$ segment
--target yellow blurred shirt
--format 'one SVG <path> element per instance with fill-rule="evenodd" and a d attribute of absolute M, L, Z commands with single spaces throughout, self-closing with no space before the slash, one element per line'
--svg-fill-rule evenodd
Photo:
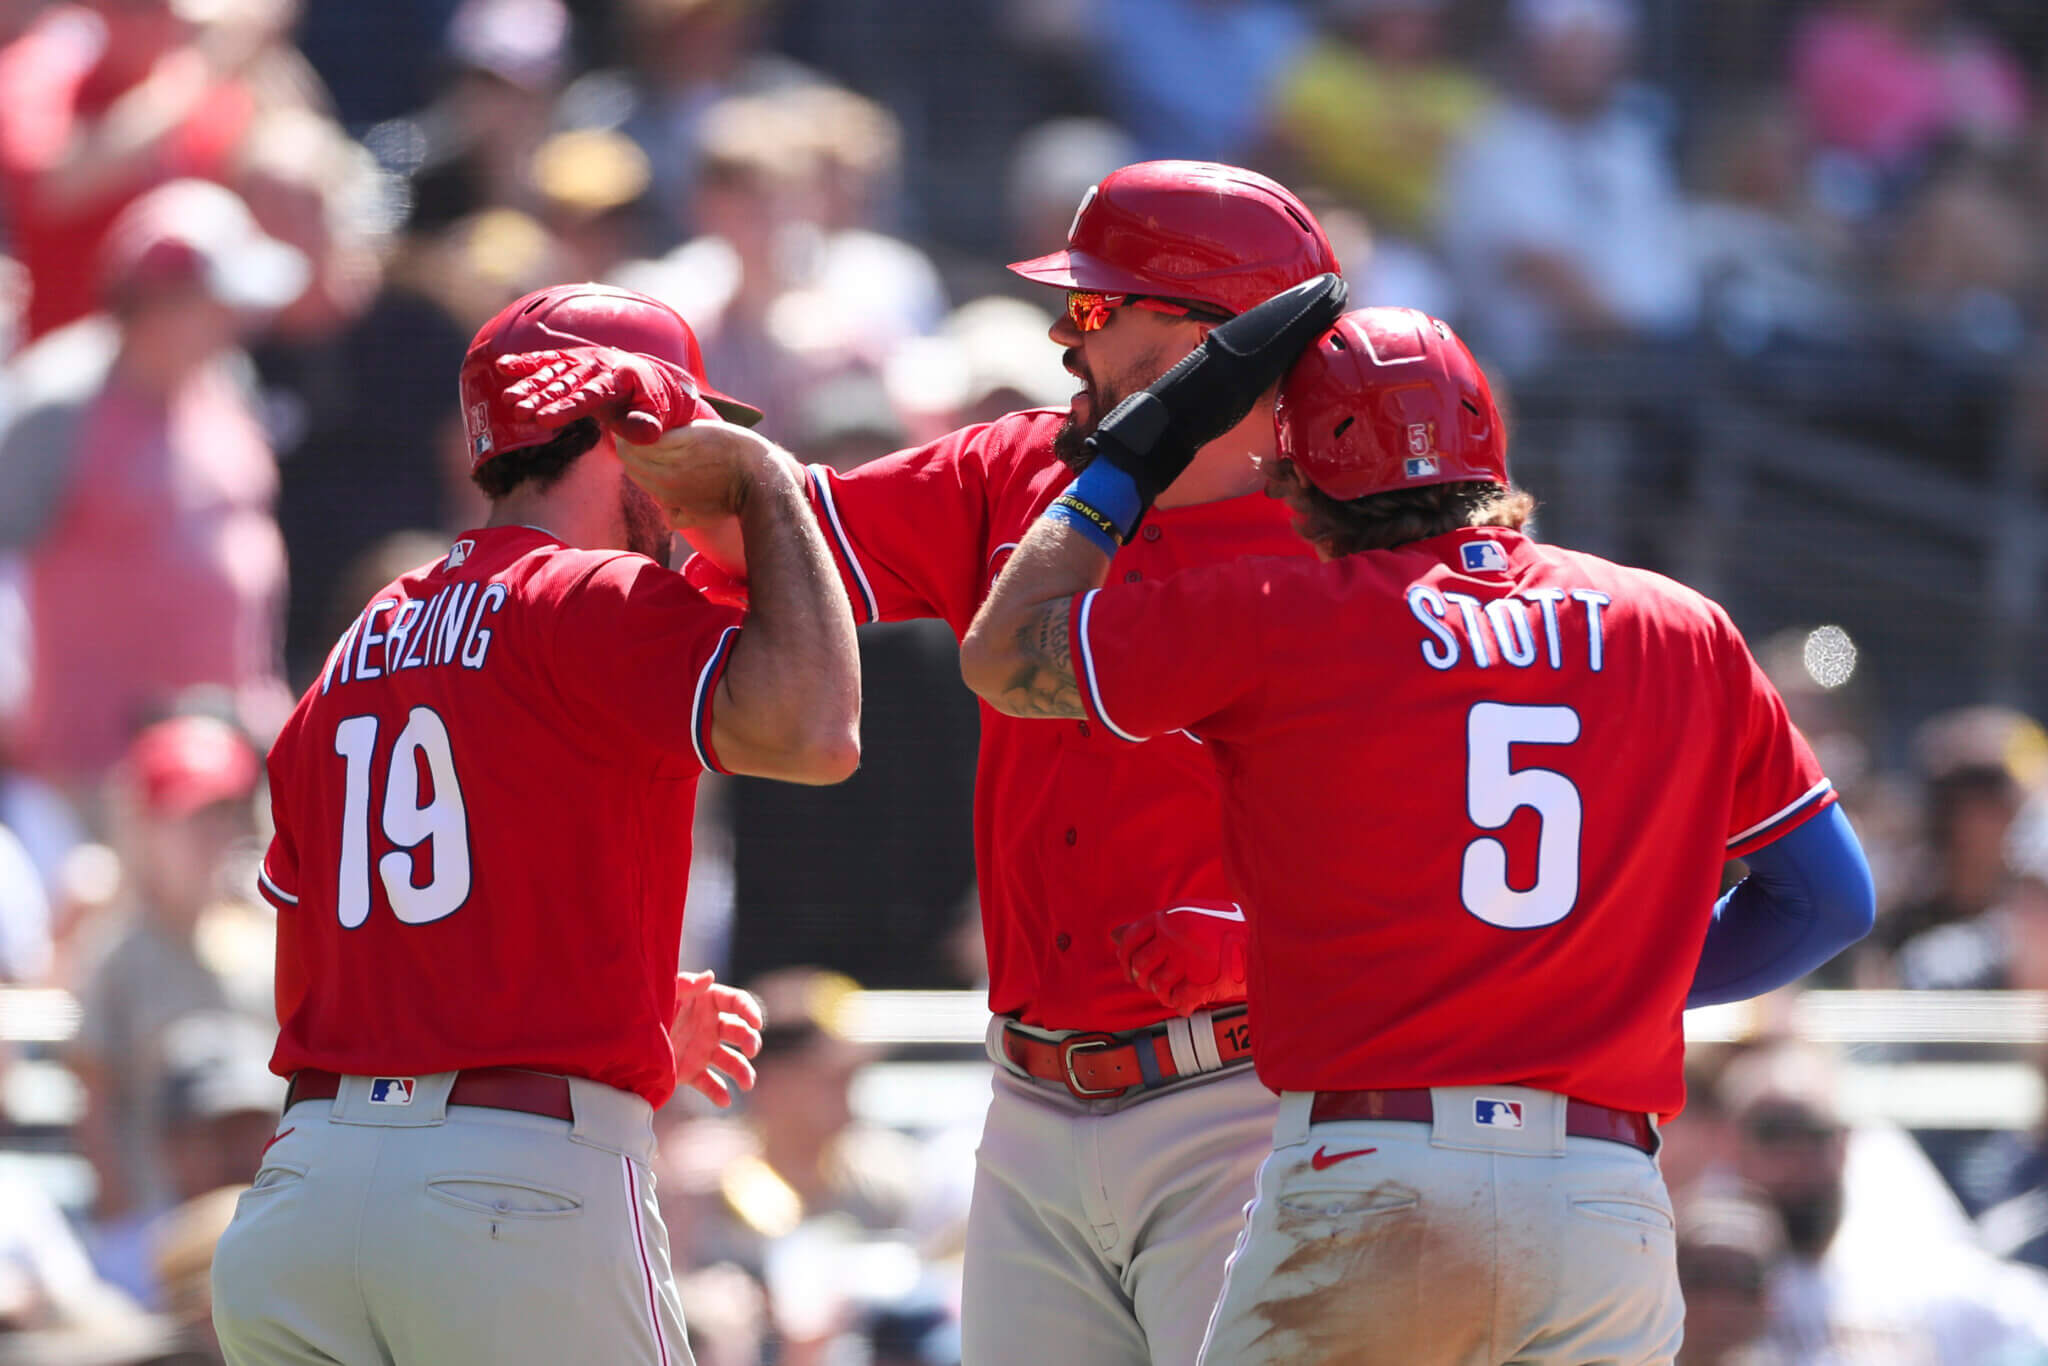
<path fill-rule="evenodd" d="M 1341 42 L 1319 42 L 1275 87 L 1275 129 L 1313 180 L 1368 212 L 1374 227 L 1406 235 L 1424 235 L 1434 222 L 1442 161 L 1447 152 L 1494 100 L 1488 85 L 1464 69 L 1448 63 L 1409 69 L 1390 67 Z"/>

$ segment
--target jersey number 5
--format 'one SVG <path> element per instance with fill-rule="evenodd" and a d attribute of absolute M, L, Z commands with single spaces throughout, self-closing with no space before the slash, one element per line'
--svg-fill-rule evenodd
<path fill-rule="evenodd" d="M 1465 909 L 1484 922 L 1507 929 L 1532 929 L 1556 923 L 1573 911 L 1579 890 L 1582 801 L 1576 786 L 1561 773 L 1546 768 L 1512 768 L 1512 745 L 1568 745 L 1580 738 L 1580 719 L 1572 707 L 1475 703 L 1468 715 L 1467 808 L 1471 822 L 1482 829 L 1502 830 L 1521 807 L 1533 807 L 1540 819 L 1536 877 L 1528 890 L 1516 890 L 1507 883 L 1507 849 L 1499 839 L 1479 838 L 1466 845 L 1462 864 L 1461 897 Z"/>
<path fill-rule="evenodd" d="M 444 918 L 463 906 L 471 890 L 471 861 L 465 808 L 445 725 L 432 708 L 414 707 L 387 757 L 381 818 L 383 834 L 395 848 L 377 860 L 377 870 L 393 913 L 405 924 L 424 924 Z M 373 764 L 376 759 L 379 718 L 372 714 L 346 718 L 336 726 L 334 750 L 346 763 L 337 908 L 342 926 L 353 930 L 367 921 L 371 907 L 369 828 Z M 416 850 L 431 839 L 432 877 L 423 885 L 416 885 Z M 420 770 L 424 761 L 432 797 L 422 806 Z"/>

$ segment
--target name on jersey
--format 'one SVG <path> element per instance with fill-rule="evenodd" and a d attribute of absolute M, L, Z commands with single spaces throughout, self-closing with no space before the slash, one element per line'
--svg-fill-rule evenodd
<path fill-rule="evenodd" d="M 1489 600 L 1416 583 L 1406 593 L 1410 611 L 1426 633 L 1419 642 L 1423 660 L 1433 669 L 1448 670 L 1464 664 L 1481 669 L 1496 667 L 1564 669 L 1568 665 L 1599 673 L 1604 667 L 1602 611 L 1612 602 L 1608 594 L 1592 589 L 1538 588 Z"/>
<path fill-rule="evenodd" d="M 504 584 L 472 582 L 449 584 L 429 598 L 403 600 L 385 597 L 372 602 L 348 628 L 330 656 L 322 680 L 323 694 L 336 684 L 371 680 L 408 669 L 454 665 L 473 670 L 484 668 L 494 633 L 483 623 L 501 609 L 509 594 Z"/>

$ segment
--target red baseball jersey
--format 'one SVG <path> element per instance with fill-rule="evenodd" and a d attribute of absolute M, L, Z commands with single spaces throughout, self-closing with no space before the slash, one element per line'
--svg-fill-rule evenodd
<path fill-rule="evenodd" d="M 1173 733 L 1135 750 L 1086 722 L 1022 721 L 983 706 L 975 817 L 978 883 L 990 969 L 990 1009 L 1048 1028 L 1124 1030 L 1170 1016 L 1158 999 L 1130 982 L 1114 958 L 1111 928 L 1186 900 L 1235 900 L 1224 870 L 1219 775 L 1197 739 Z M 1013 414 L 843 473 L 813 467 L 810 495 L 839 564 L 856 617 L 864 622 L 938 616 L 963 636 L 1009 553 L 1072 477 L 1051 448 L 1066 411 L 1047 408 Z M 1140 583 L 1247 555 L 1307 555 L 1283 505 L 1257 494 L 1208 504 L 1156 510 L 1111 566 L 1114 582 Z"/>
<path fill-rule="evenodd" d="M 1830 784 L 1723 610 L 1671 580 L 1489 528 L 1328 562 L 1241 562 L 1142 586 L 1105 588 L 1075 599 L 1071 632 L 1086 709 L 1104 731 L 1133 741 L 1187 727 L 1204 740 L 1224 774 L 1229 860 L 1252 909 L 1250 995 L 1259 1026 L 1257 1071 L 1276 1091 L 1524 1084 L 1631 1111 L 1675 1113 L 1683 1103 L 1681 1016 L 1726 860 L 1773 841 L 1833 802 Z"/>
<path fill-rule="evenodd" d="M 275 834 L 260 872 L 260 889 L 279 911 L 276 997 L 282 1033 L 271 1066 L 283 1076 L 307 1066 L 356 1075 L 407 1075 L 504 1064 L 589 1077 L 662 1104 L 676 1085 L 670 1037 L 697 776 L 717 764 L 709 743 L 711 699 L 739 629 L 740 613 L 707 603 L 677 575 L 634 553 L 572 549 L 538 528 L 510 527 L 465 532 L 446 557 L 403 576 L 378 593 L 343 635 L 268 756 Z"/>

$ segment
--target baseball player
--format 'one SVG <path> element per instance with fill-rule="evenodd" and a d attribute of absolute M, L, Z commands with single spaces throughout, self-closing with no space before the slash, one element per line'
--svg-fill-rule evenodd
<path fill-rule="evenodd" d="M 1201 741 L 1183 734 L 1133 749 L 1075 711 L 1066 726 L 1031 726 L 984 708 L 976 803 L 978 881 L 991 980 L 991 1055 L 998 1065 L 969 1218 L 963 1304 L 965 1366 L 1029 1360 L 1093 1366 L 1191 1362 L 1274 1117 L 1274 1100 L 1248 1068 L 1252 1036 L 1243 1005 L 1245 916 L 1224 874 L 1218 776 Z M 843 473 L 812 467 L 809 491 L 859 622 L 939 617 L 963 634 L 1008 554 L 1086 458 L 1083 443 L 1101 416 L 1187 355 L 1210 327 L 1286 287 L 1337 268 L 1325 235 L 1298 198 L 1265 177 L 1219 164 L 1163 161 L 1116 170 L 1082 199 L 1066 250 L 1011 266 L 1023 277 L 1066 290 L 1064 311 L 1049 333 L 1079 385 L 1067 408 L 1023 411 Z M 1271 415 L 1263 407 L 1204 447 L 1162 497 L 1144 532 L 1116 555 L 1114 577 L 1135 583 L 1249 555 L 1306 556 L 1283 508 L 1261 497 L 1252 456 L 1272 453 Z M 752 566 L 735 545 L 704 528 L 689 573 Z M 616 383 L 599 358 L 566 375 L 604 403 Z M 542 416 L 559 421 L 582 412 L 574 395 Z"/>
<path fill-rule="evenodd" d="M 1278 1122 L 1202 1353 L 1208 1363 L 1669 1363 L 1682 1334 L 1670 1204 L 1654 1160 L 1658 1122 L 1683 1104 L 1681 1010 L 1780 986 L 1816 966 L 1870 928 L 1874 897 L 1861 852 L 1812 754 L 1721 608 L 1664 577 L 1534 543 L 1520 531 L 1533 502 L 1509 486 L 1501 423 L 1481 373 L 1448 327 L 1411 309 L 1361 309 L 1325 332 L 1329 285 L 1315 281 L 1216 329 L 1190 361 L 1104 420 L 1091 463 L 1024 539 L 963 643 L 963 673 L 981 696 L 1012 715 L 1067 715 L 1146 749 L 1190 731 L 1224 774 L 1229 866 L 1249 905 L 1258 1073 L 1281 1097 Z M 1307 340 L 1315 342 L 1283 385 L 1269 487 L 1321 560 L 1247 559 L 1134 586 L 1114 583 L 1111 557 L 1197 443 L 1236 418 Z M 1748 858 L 1752 875 L 1715 904 L 1728 857 Z"/>
<path fill-rule="evenodd" d="M 752 1018 L 702 976 L 676 974 L 697 774 L 707 769 L 813 782 L 840 781 L 857 762 L 858 666 L 847 608 L 791 459 L 740 426 L 760 413 L 707 387 L 695 338 L 673 309 L 630 291 L 577 284 L 520 298 L 476 334 L 459 377 L 474 479 L 491 498 L 491 520 L 376 594 L 341 638 L 279 737 L 268 760 L 275 830 L 259 885 L 278 912 L 278 1043 L 271 1067 L 291 1082 L 281 1123 L 213 1265 L 216 1324 L 231 1363 L 690 1363 L 651 1172 L 652 1113 L 679 1084 L 672 1021 L 685 1032 L 682 1079 L 716 1098 L 747 1081 Z M 546 384 L 518 354 L 572 343 L 630 348 L 617 365 L 638 384 L 569 428 L 543 429 L 517 408 L 506 383 Z M 672 522 L 738 510 L 752 572 L 750 613 L 713 605 L 662 565 Z M 699 431 L 656 452 L 619 441 L 695 422 Z M 660 505 L 633 481 L 660 476 Z"/>

